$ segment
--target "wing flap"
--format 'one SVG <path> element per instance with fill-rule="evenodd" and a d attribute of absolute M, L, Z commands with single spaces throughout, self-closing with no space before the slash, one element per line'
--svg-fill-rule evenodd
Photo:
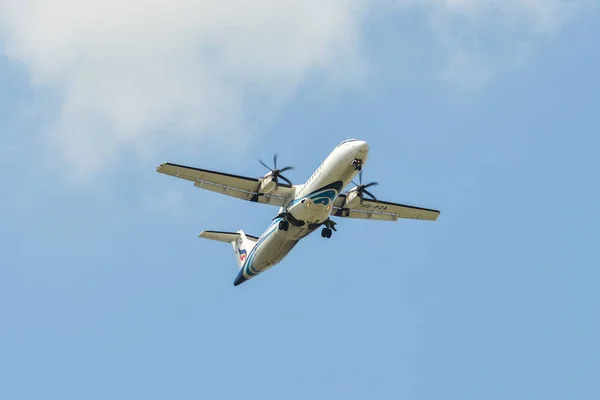
<path fill-rule="evenodd" d="M 234 186 L 239 189 L 249 191 L 256 190 L 259 183 L 259 179 L 208 170 L 170 163 L 163 163 L 157 168 L 157 172 L 188 180 L 195 182 L 200 181 L 207 181 L 221 184 L 227 186 Z"/>
<path fill-rule="evenodd" d="M 334 209 L 333 215 L 339 217 L 361 219 L 369 219 L 387 221 L 397 221 L 398 217 L 394 214 L 390 214 L 382 213 L 361 211 L 350 209 Z"/>

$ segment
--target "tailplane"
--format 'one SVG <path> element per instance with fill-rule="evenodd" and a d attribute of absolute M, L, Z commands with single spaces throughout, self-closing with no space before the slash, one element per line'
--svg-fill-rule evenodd
<path fill-rule="evenodd" d="M 238 264 L 238 268 L 241 269 L 250 252 L 254 247 L 259 238 L 251 235 L 246 235 L 241 229 L 236 232 L 206 231 L 204 231 L 198 236 L 206 239 L 229 243 L 232 244 Z"/>

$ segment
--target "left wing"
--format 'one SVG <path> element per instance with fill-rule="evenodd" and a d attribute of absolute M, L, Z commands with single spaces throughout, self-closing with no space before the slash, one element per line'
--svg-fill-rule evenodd
<path fill-rule="evenodd" d="M 396 221 L 400 218 L 422 220 L 435 221 L 440 214 L 440 211 L 436 210 L 417 207 L 389 202 L 364 199 L 362 204 L 358 203 L 351 208 L 345 207 L 346 199 L 346 194 L 340 194 L 334 202 L 332 215 L 339 217 L 380 220 L 389 221 Z"/>
<path fill-rule="evenodd" d="M 257 192 L 260 186 L 260 180 L 256 178 L 247 177 L 202 169 L 169 163 L 164 163 L 157 167 L 157 172 L 192 181 L 196 187 L 227 195 L 249 201 L 273 205 L 281 207 L 284 203 L 286 198 L 293 192 L 293 186 L 285 183 L 279 183 L 278 188 L 269 194 L 261 194 Z"/>

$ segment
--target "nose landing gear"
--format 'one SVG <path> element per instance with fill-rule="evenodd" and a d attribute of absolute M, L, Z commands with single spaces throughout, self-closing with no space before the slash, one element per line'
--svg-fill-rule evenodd
<path fill-rule="evenodd" d="M 279 230 L 286 231 L 289 229 L 289 222 L 286 220 L 281 220 L 278 226 Z"/>
<path fill-rule="evenodd" d="M 326 227 L 324 227 L 320 235 L 324 238 L 331 238 L 332 234 L 332 231 L 337 231 L 335 227 L 336 223 L 330 219 L 328 219 L 322 224 Z"/>
<path fill-rule="evenodd" d="M 355 170 L 360 171 L 362 170 L 363 160 L 358 159 L 354 159 L 352 164 Z"/>
<path fill-rule="evenodd" d="M 301 221 L 296 218 L 290 213 L 286 211 L 279 214 L 276 218 L 282 218 L 278 225 L 279 230 L 287 231 L 289 228 L 290 224 L 296 227 L 301 227 L 305 225 L 305 221 Z"/>

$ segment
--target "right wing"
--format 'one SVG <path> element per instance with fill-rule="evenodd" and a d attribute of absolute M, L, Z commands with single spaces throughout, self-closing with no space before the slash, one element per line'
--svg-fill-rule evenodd
<path fill-rule="evenodd" d="M 260 180 L 256 178 L 247 177 L 225 173 L 169 163 L 163 163 L 157 168 L 157 172 L 192 181 L 196 187 L 227 195 L 249 201 L 265 204 L 269 204 L 281 207 L 292 192 L 294 186 L 284 183 L 279 183 L 278 188 L 269 194 L 261 194 L 257 192 L 260 186 Z"/>
<path fill-rule="evenodd" d="M 364 199 L 363 203 L 350 208 L 345 205 L 346 201 L 346 194 L 340 194 L 334 202 L 332 215 L 339 217 L 366 219 L 389 221 L 396 221 L 401 218 L 408 219 L 435 221 L 440 214 L 440 211 L 436 210 L 406 205 L 377 200 Z"/>

